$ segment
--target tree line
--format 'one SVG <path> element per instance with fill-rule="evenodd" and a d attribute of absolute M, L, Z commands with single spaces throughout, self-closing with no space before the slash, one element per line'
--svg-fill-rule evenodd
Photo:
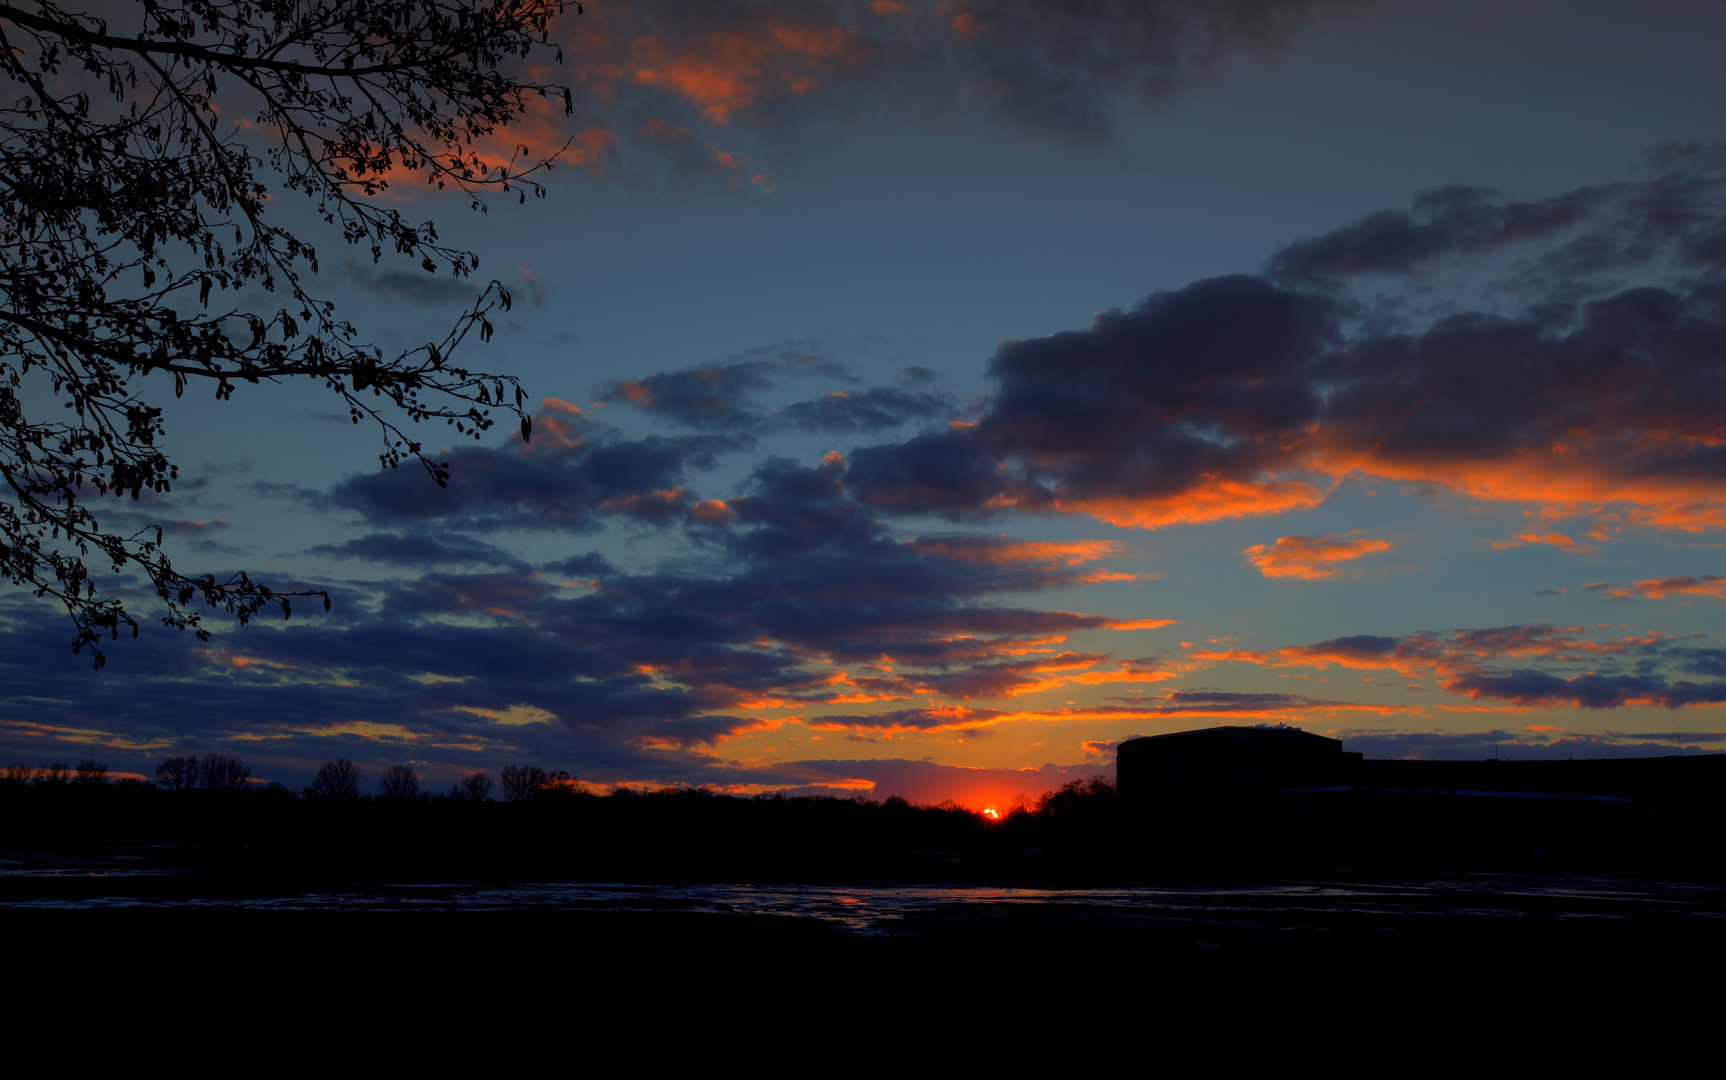
<path fill-rule="evenodd" d="M 345 757 L 322 764 L 298 797 L 326 802 L 375 801 L 398 803 L 438 801 L 481 803 L 493 801 L 492 794 L 497 789 L 505 802 L 520 803 L 599 798 L 574 773 L 528 765 L 505 765 L 496 782 L 487 770 L 477 770 L 455 780 L 446 791 L 432 792 L 411 764 L 387 766 L 378 775 L 375 794 L 366 792 L 366 768 Z M 917 808 L 975 817 L 979 823 L 1009 826 L 1033 820 L 1067 819 L 1097 822 L 1111 814 L 1115 804 L 1114 782 L 1095 776 L 1087 780 L 1074 780 L 1033 800 L 1020 796 L 1000 819 L 948 802 Z M 284 784 L 254 778 L 252 768 L 236 755 L 172 755 L 157 765 L 155 787 L 172 792 L 199 790 L 292 792 Z M 85 758 L 74 767 L 59 761 L 40 768 L 13 763 L 0 771 L 0 788 L 57 787 L 149 786 L 133 778 L 111 780 L 106 764 Z M 610 798 L 627 801 L 645 798 L 706 801 L 809 802 L 808 798 L 790 799 L 776 792 L 746 798 L 728 795 L 703 787 L 642 791 L 625 785 L 611 791 Z M 882 804 L 892 808 L 914 808 L 908 801 L 893 795 Z M 842 802 L 869 800 L 829 799 Z"/>
<path fill-rule="evenodd" d="M 315 773 L 312 784 L 302 790 L 301 797 L 335 801 L 373 797 L 394 802 L 434 799 L 474 802 L 488 802 L 496 785 L 487 770 L 477 770 L 455 781 L 445 793 L 433 793 L 423 787 L 423 778 L 410 764 L 392 765 L 379 773 L 376 796 L 366 795 L 366 769 L 347 758 L 326 761 Z M 289 790 L 282 784 L 254 779 L 251 767 L 236 755 L 172 755 L 156 766 L 156 785 L 165 791 L 215 790 L 226 791 Z M 14 763 L 0 770 L 0 784 L 10 788 L 101 787 L 111 784 L 107 765 L 94 759 L 82 759 L 74 768 L 61 761 L 38 767 Z M 565 770 L 546 770 L 536 766 L 509 765 L 501 770 L 502 795 L 506 801 L 523 801 L 588 793 L 575 775 Z M 142 783 L 128 778 L 119 782 Z"/>

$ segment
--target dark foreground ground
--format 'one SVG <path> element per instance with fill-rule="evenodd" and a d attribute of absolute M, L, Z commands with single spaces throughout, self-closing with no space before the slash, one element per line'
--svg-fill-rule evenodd
<path fill-rule="evenodd" d="M 1117 813 L 1111 787 L 1093 784 L 994 825 L 960 809 L 823 800 L 738 800 L 696 791 L 513 804 L 325 804 L 285 794 L 19 788 L 0 814 L 0 1016 L 14 1061 L 45 1049 L 59 1071 L 317 1076 L 706 1071 L 774 1074 L 1197 1070 L 1266 1062 L 1279 1068 L 1426 1071 L 1439 1060 L 1498 1071 L 1627 1064 L 1643 1071 L 1711 1042 L 1726 983 L 1726 876 L 1718 805 L 1315 794 L 1242 807 L 1174 807 L 1150 821 Z"/>
<path fill-rule="evenodd" d="M 1196 1041 L 1233 1059 L 1299 1047 L 1324 1057 L 1393 1045 L 1405 1065 L 1511 1037 L 1506 1053 L 1599 1054 L 1711 1035 L 1726 964 L 1726 890 L 1708 883 L 1500 874 L 1388 878 L 1340 871 L 1319 875 L 1045 889 L 895 882 L 863 886 L 726 883 L 303 883 L 305 890 L 237 888 L 231 878 L 62 875 L 10 877 L 0 914 L 15 1003 L 7 1011 L 10 1030 L 121 1055 L 190 1055 L 260 1076 L 593 1070 L 597 1061 L 626 1059 L 643 1071 L 723 1064 L 770 1072 L 924 1071 L 1060 1061 Z"/>

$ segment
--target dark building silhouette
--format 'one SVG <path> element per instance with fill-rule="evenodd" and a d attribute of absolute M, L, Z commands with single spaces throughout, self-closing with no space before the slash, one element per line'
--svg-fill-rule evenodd
<path fill-rule="evenodd" d="M 1343 752 L 1341 741 L 1287 727 L 1219 727 L 1125 740 L 1117 747 L 1117 783 L 1122 799 L 1129 802 L 1151 797 L 1246 794 L 1286 788 L 1346 783 L 1348 766 L 1360 763 L 1361 754 Z"/>
<path fill-rule="evenodd" d="M 1293 728 L 1279 727 L 1220 727 L 1125 740 L 1117 748 L 1117 780 L 1121 801 L 1132 806 L 1193 798 L 1247 797 L 1279 792 L 1341 792 L 1499 798 L 1545 797 L 1565 800 L 1628 801 L 1653 805 L 1698 804 L 1726 800 L 1726 754 L 1578 760 L 1364 760 L 1361 754 L 1342 751 L 1342 742 Z"/>

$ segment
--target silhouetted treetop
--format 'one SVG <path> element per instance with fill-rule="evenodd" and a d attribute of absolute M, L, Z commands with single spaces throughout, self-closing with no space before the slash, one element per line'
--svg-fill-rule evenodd
<path fill-rule="evenodd" d="M 200 771 L 198 758 L 194 755 L 188 756 L 173 756 L 164 760 L 157 768 L 156 777 L 161 786 L 169 790 L 187 790 L 196 786 Z"/>
<path fill-rule="evenodd" d="M 330 800 L 340 800 L 356 798 L 360 795 L 360 782 L 364 771 L 349 759 L 343 758 L 328 762 L 321 766 L 315 776 L 311 791 L 316 796 Z"/>
<path fill-rule="evenodd" d="M 494 783 L 489 774 L 482 770 L 465 777 L 451 786 L 450 798 L 475 802 L 483 802 L 488 799 Z"/>
<path fill-rule="evenodd" d="M 384 770 L 379 782 L 379 796 L 386 799 L 411 800 L 419 795 L 419 776 L 410 765 L 396 765 Z"/>
<path fill-rule="evenodd" d="M 521 766 L 511 765 L 503 768 L 500 775 L 502 788 L 506 799 L 512 801 L 520 801 L 532 798 L 546 781 L 546 773 L 538 766 Z"/>
<path fill-rule="evenodd" d="M 448 475 L 397 422 L 439 419 L 476 438 L 502 409 L 530 432 L 516 380 L 457 367 L 450 358 L 471 331 L 490 337 L 489 313 L 511 300 L 494 281 L 442 339 L 392 357 L 359 340 L 355 328 L 307 289 L 320 261 L 310 242 L 265 219 L 268 174 L 309 198 L 347 243 L 412 257 L 426 270 L 466 275 L 478 266 L 474 256 L 439 243 L 434 226 L 369 200 L 393 182 L 415 178 L 466 193 L 476 208 L 484 190 L 544 194 L 525 146 L 487 155 L 493 133 L 539 98 L 569 93 L 525 74 L 535 50 L 549 50 L 548 26 L 570 0 L 154 0 L 112 7 L 114 21 L 38 0 L 0 4 L 0 69 L 13 90 L 0 115 L 0 464 L 10 498 L 0 501 L 0 576 L 63 602 L 75 622 L 74 650 L 88 646 L 101 667 L 100 636 L 140 624 L 119 598 L 101 595 L 84 561 L 93 548 L 116 569 L 142 570 L 168 608 L 163 623 L 207 637 L 196 606 L 207 605 L 246 619 L 312 591 L 277 592 L 243 574 L 184 576 L 163 553 L 160 528 L 105 528 L 92 511 L 93 496 L 168 492 L 178 472 L 163 450 L 163 414 L 139 383 L 150 375 L 178 396 L 198 382 L 223 401 L 242 384 L 313 378 L 344 400 L 353 421 L 378 424 L 385 466 L 416 458 L 441 485 Z M 256 286 L 282 296 L 274 311 L 223 305 L 219 296 Z"/>
<path fill-rule="evenodd" d="M 210 754 L 205 756 L 199 765 L 199 776 L 205 788 L 216 790 L 244 790 L 251 785 L 251 769 L 236 756 Z"/>

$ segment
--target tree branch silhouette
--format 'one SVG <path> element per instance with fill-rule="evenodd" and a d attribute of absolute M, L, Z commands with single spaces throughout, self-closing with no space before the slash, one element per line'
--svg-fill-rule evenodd
<path fill-rule="evenodd" d="M 312 378 L 343 400 L 353 422 L 378 426 L 383 466 L 415 458 L 441 486 L 449 474 L 400 423 L 439 420 L 476 439 L 506 413 L 532 433 L 516 379 L 473 371 L 452 361 L 471 332 L 489 340 L 492 313 L 510 308 L 510 294 L 494 280 L 441 339 L 389 358 L 306 287 L 319 266 L 315 246 L 265 218 L 268 173 L 309 199 L 346 242 L 417 259 L 424 270 L 466 276 L 479 266 L 475 255 L 440 243 L 434 225 L 370 200 L 406 177 L 463 193 L 483 213 L 485 192 L 545 193 L 535 176 L 562 151 L 538 159 L 523 145 L 498 162 L 477 148 L 541 97 L 571 101 L 568 89 L 519 74 L 537 51 L 552 51 L 550 21 L 578 3 L 561 0 L 140 0 L 134 26 L 119 34 L 102 18 L 41 0 L 33 5 L 0 4 L 0 71 L 21 95 L 0 107 L 0 473 L 0 577 L 61 601 L 74 621 L 73 651 L 90 648 L 97 669 L 106 662 L 98 642 L 140 625 L 121 597 L 101 594 L 85 561 L 92 556 L 143 572 L 166 607 L 163 624 L 208 638 L 198 606 L 227 612 L 243 623 L 269 607 L 291 615 L 291 600 L 322 591 L 273 589 L 245 574 L 187 576 L 172 566 L 158 526 L 128 533 L 104 529 L 92 508 L 101 497 L 169 492 L 179 472 L 164 451 L 164 413 L 138 383 L 160 373 L 180 396 L 199 379 L 222 402 L 239 386 Z M 283 296 L 275 311 L 211 305 L 212 295 L 254 287 Z"/>

